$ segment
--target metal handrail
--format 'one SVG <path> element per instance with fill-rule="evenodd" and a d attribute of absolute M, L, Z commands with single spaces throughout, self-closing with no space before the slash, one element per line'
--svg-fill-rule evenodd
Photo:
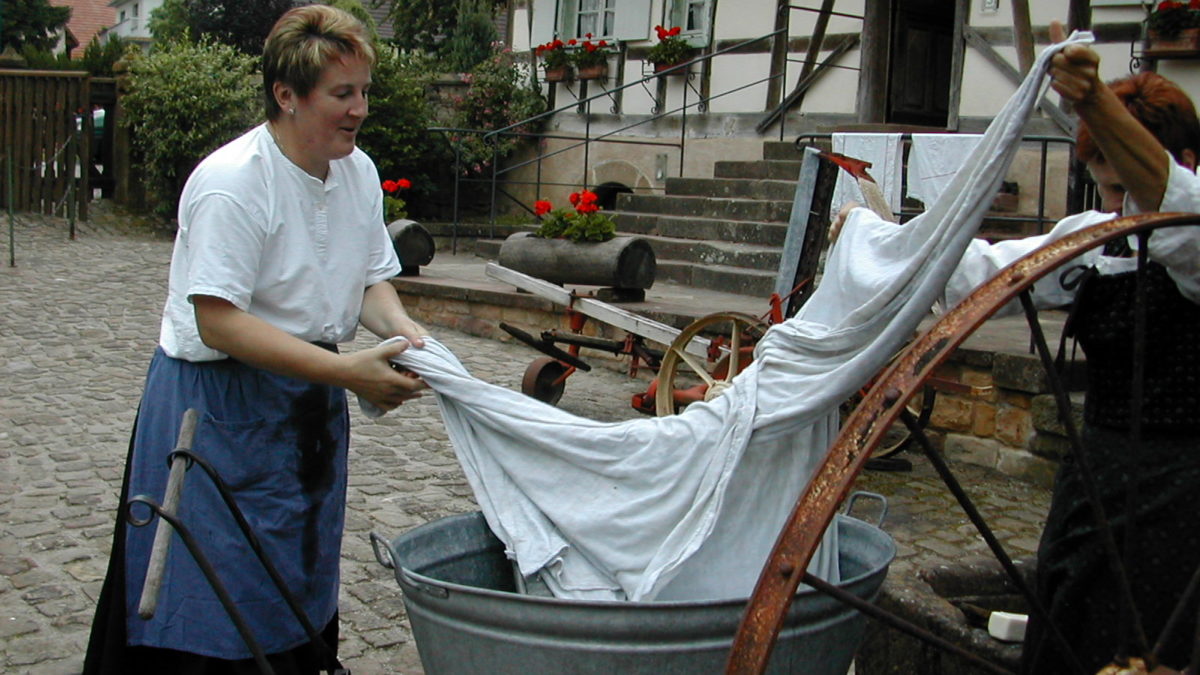
<path fill-rule="evenodd" d="M 1074 155 L 1075 139 L 1065 136 L 1043 135 L 1026 135 L 1021 138 L 1021 143 L 1038 143 L 1040 148 L 1038 190 L 1038 206 L 1035 219 L 1041 234 L 1045 232 L 1046 224 L 1053 225 L 1057 220 L 1046 216 L 1046 193 L 1048 148 L 1051 143 L 1065 144 L 1073 159 Z M 832 140 L 833 132 L 800 134 L 795 141 L 796 146 L 801 147 L 819 139 Z M 1068 180 L 1066 200 L 1066 213 L 1072 213 L 1072 207 L 1080 197 L 1075 194 L 1075 190 L 1084 188 Z M 1028 222 L 1030 217 L 991 215 L 987 215 L 988 220 L 999 222 Z M 921 212 L 910 209 L 901 209 L 898 214 L 901 218 L 914 216 Z M 913 134 L 909 132 L 900 134 L 902 143 L 911 143 Z"/>
<path fill-rule="evenodd" d="M 670 68 L 586 97 L 495 130 L 432 127 L 428 130 L 444 135 L 450 133 L 481 135 L 493 148 L 491 178 L 463 178 L 460 149 L 455 145 L 455 193 L 453 210 L 452 237 L 456 241 L 460 215 L 458 197 L 460 184 L 466 182 L 489 183 L 491 191 L 489 222 L 493 237 L 495 231 L 497 198 L 502 195 L 513 200 L 532 213 L 529 208 L 498 185 L 501 176 L 533 164 L 538 166 L 537 179 L 533 181 L 509 181 L 518 185 L 537 185 L 539 196 L 543 185 L 565 185 L 541 180 L 541 162 L 550 157 L 583 147 L 585 174 L 583 187 L 587 188 L 586 169 L 590 153 L 590 144 L 596 142 L 671 147 L 679 148 L 679 167 L 682 174 L 685 159 L 686 119 L 688 108 L 705 108 L 711 101 L 787 75 L 785 70 L 711 96 L 700 96 L 696 101 L 688 102 L 688 86 L 683 87 L 683 103 L 678 107 L 655 113 L 626 125 L 605 132 L 595 137 L 591 135 L 591 103 L 597 99 L 610 97 L 614 94 L 635 87 L 647 88 L 648 83 L 657 81 L 660 76 L 689 70 L 693 64 L 710 62 L 714 58 L 743 49 L 748 46 L 786 33 L 788 28 L 784 27 L 758 37 L 749 39 L 676 65 Z M 498 143 L 499 137 L 514 137 L 551 138 L 577 140 L 577 143 L 501 168 L 499 164 Z M 616 139 L 610 137 L 638 126 L 655 121 L 682 112 L 679 141 Z M 585 128 L 583 137 L 550 134 L 519 130 L 572 108 L 584 110 Z"/>

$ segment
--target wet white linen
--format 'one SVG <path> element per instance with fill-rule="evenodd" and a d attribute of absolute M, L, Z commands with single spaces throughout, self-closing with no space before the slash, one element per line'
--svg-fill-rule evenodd
<path fill-rule="evenodd" d="M 395 361 L 421 374 L 435 392 L 451 440 L 486 519 L 526 577 L 539 574 L 557 596 L 582 599 L 697 600 L 748 596 L 788 513 L 822 460 L 837 430 L 837 406 L 881 368 L 915 330 L 943 288 L 986 211 L 1016 149 L 1026 119 L 1040 94 L 1049 54 L 1042 54 L 1024 83 L 995 121 L 942 199 L 904 226 L 880 223 L 862 208 L 852 211 L 828 259 L 823 281 L 796 317 L 771 328 L 757 346 L 755 360 L 722 396 L 674 416 L 605 424 L 572 415 L 518 393 L 477 380 L 437 341 L 399 354 Z M 830 528 L 809 570 L 837 582 L 835 528 Z"/>

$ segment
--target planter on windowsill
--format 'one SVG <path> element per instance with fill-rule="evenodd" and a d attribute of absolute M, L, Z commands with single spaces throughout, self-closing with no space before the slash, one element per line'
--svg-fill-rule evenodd
<path fill-rule="evenodd" d="M 590 285 L 608 287 L 622 291 L 644 291 L 652 286 L 656 275 L 656 259 L 649 242 L 644 238 L 632 236 L 617 236 L 605 242 L 576 242 L 564 239 L 549 239 L 534 237 L 529 231 L 511 234 L 503 243 L 499 253 L 499 265 L 557 284 Z"/>
<path fill-rule="evenodd" d="M 1149 57 L 1164 58 L 1195 56 L 1200 55 L 1200 28 L 1187 28 L 1181 30 L 1178 34 L 1168 38 L 1153 30 L 1149 31 L 1145 55 Z"/>
<path fill-rule="evenodd" d="M 560 82 L 569 81 L 571 78 L 571 69 L 568 65 L 556 68 L 549 68 L 545 70 L 544 76 L 544 80 L 548 82 Z"/>
<path fill-rule="evenodd" d="M 578 80 L 591 80 L 606 79 L 608 75 L 608 64 L 598 64 L 591 66 L 581 66 L 576 68 L 576 76 Z"/>
<path fill-rule="evenodd" d="M 653 72 L 656 74 L 662 74 L 666 71 L 686 63 L 691 60 L 691 56 L 689 58 L 670 63 L 653 63 Z M 689 68 L 681 68 L 665 74 L 666 76 L 679 77 L 687 76 L 689 73 Z"/>

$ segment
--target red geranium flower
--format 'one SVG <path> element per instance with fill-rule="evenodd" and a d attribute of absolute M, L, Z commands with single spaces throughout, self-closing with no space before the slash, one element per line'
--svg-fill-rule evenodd
<path fill-rule="evenodd" d="M 386 192 L 390 193 L 396 191 L 399 187 L 396 181 L 390 180 L 386 180 L 382 182 L 382 189 Z"/>
<path fill-rule="evenodd" d="M 541 216 L 552 210 L 552 205 L 550 201 L 544 200 L 537 200 L 534 204 L 534 212 L 536 216 Z"/>
<path fill-rule="evenodd" d="M 581 196 L 579 192 L 574 192 L 569 194 L 569 200 L 572 205 L 578 205 L 580 202 Z"/>
<path fill-rule="evenodd" d="M 401 178 L 395 183 L 399 189 L 408 189 L 412 187 L 412 184 L 410 180 L 405 178 Z"/>

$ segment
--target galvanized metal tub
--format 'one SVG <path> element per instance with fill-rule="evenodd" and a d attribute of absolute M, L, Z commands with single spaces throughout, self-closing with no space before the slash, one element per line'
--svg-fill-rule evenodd
<path fill-rule="evenodd" d="M 512 563 L 504 556 L 504 546 L 491 532 L 481 514 L 475 513 L 436 520 L 387 542 L 372 534 L 380 564 L 394 568 L 426 675 L 585 673 L 612 675 L 634 673 L 721 673 L 746 600 L 713 602 L 584 602 L 516 594 Z M 811 589 L 797 593 L 773 653 L 767 672 L 845 675 L 864 633 L 866 617 L 842 604 Z M 876 596 L 896 551 L 892 539 L 876 526 L 839 514 L 839 559 L 844 589 L 871 601 Z"/>

